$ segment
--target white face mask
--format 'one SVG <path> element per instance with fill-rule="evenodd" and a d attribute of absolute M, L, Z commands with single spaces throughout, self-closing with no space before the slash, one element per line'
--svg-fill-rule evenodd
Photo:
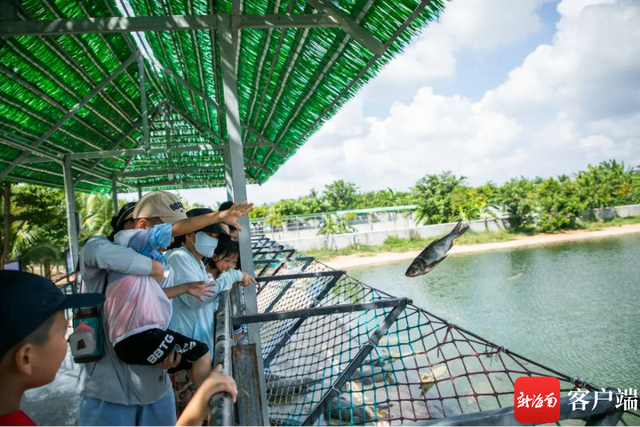
<path fill-rule="evenodd" d="M 195 248 L 197 252 L 201 255 L 205 257 L 211 258 L 218 244 L 218 239 L 210 236 L 203 232 L 197 232 L 195 236 Z"/>

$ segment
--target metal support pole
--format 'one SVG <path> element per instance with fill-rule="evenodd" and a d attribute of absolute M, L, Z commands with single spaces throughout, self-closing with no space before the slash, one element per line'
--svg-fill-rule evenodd
<path fill-rule="evenodd" d="M 71 254 L 73 268 L 75 269 L 78 264 L 79 254 L 79 227 L 77 214 L 74 195 L 73 178 L 71 160 L 70 155 L 65 155 L 63 165 L 65 193 L 67 216 L 67 222 L 69 242 L 69 246 Z"/>
<path fill-rule="evenodd" d="M 233 200 L 233 182 L 231 169 L 231 165 L 229 157 L 229 147 L 228 142 L 223 151 L 223 155 L 225 163 L 225 173 L 226 181 L 227 185 L 226 186 L 227 200 Z"/>
<path fill-rule="evenodd" d="M 219 309 L 216 321 L 215 336 L 214 366 L 222 365 L 222 373 L 228 375 L 232 375 L 231 341 L 231 325 L 230 310 L 229 291 L 224 291 L 219 296 Z M 210 404 L 211 409 L 210 422 L 213 426 L 233 426 L 233 410 L 231 398 L 227 393 L 218 393 L 212 397 Z"/>
<path fill-rule="evenodd" d="M 396 307 L 402 305 L 406 305 L 410 302 L 405 298 L 390 298 L 364 303 L 359 303 L 343 304 L 315 307 L 311 307 L 298 310 L 283 311 L 281 312 L 261 313 L 256 315 L 247 315 L 235 317 L 233 321 L 237 323 L 255 323 L 279 321 L 296 318 L 303 318 L 332 315 L 343 313 L 348 313 L 358 311 L 365 311 L 383 308 Z"/>
<path fill-rule="evenodd" d="M 117 184 L 117 179 L 113 177 L 112 182 L 112 194 L 113 210 L 115 216 L 119 211 L 118 201 Z"/>
<path fill-rule="evenodd" d="M 172 125 L 168 123 L 167 124 L 165 129 L 166 131 L 165 137 L 166 139 L 167 161 L 168 165 L 169 168 L 173 168 L 173 161 L 171 151 L 171 129 Z M 167 106 L 166 111 L 166 115 L 168 121 L 169 118 L 169 109 Z"/>
<path fill-rule="evenodd" d="M 332 276 L 335 277 L 340 277 L 347 272 L 340 270 L 329 270 L 325 271 L 314 272 L 304 273 L 299 273 L 287 275 L 266 276 L 255 279 L 259 282 L 281 281 L 295 279 L 304 279 L 324 277 Z"/>
<path fill-rule="evenodd" d="M 143 196 L 143 194 L 142 187 L 138 187 L 138 200 L 140 200 Z"/>
<path fill-rule="evenodd" d="M 241 136 L 239 108 L 237 90 L 236 53 L 234 46 L 234 39 L 237 39 L 237 30 L 233 32 L 231 28 L 231 15 L 218 15 L 218 35 L 222 68 L 229 161 L 231 168 L 231 180 L 233 191 L 233 201 L 242 202 L 247 200 L 243 150 Z M 245 272 L 254 273 L 253 257 L 251 247 L 250 225 L 248 217 L 244 216 L 238 221 L 243 230 L 239 233 L 240 259 L 242 267 Z M 263 405 L 263 424 L 268 425 L 268 413 L 266 388 L 264 378 L 264 367 L 262 363 L 262 358 L 258 357 L 258 367 L 261 398 Z M 257 297 L 255 285 L 244 289 L 246 314 L 257 314 Z M 259 325 L 253 324 L 247 326 L 249 342 L 256 344 L 256 354 L 262 354 L 259 329 Z"/>
<path fill-rule="evenodd" d="M 149 128 L 148 123 L 147 98 L 146 93 L 145 79 L 145 75 L 144 58 L 140 54 L 137 59 L 139 72 L 140 84 L 141 110 L 142 121 L 143 129 L 143 138 L 145 149 L 150 150 Z"/>
<path fill-rule="evenodd" d="M 313 425 L 327 408 L 334 397 L 336 397 L 342 388 L 369 355 L 373 349 L 396 321 L 405 308 L 409 301 L 404 297 L 402 303 L 393 309 L 385 318 L 382 324 L 371 336 L 368 342 L 362 346 L 356 355 L 335 382 L 328 393 L 326 393 L 320 401 L 314 408 L 301 425 Z"/>

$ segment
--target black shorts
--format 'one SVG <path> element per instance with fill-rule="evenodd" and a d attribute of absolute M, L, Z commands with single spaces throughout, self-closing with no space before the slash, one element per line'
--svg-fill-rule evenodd
<path fill-rule="evenodd" d="M 171 352 L 182 353 L 181 363 L 172 371 L 189 370 L 192 366 L 191 362 L 198 360 L 209 351 L 207 344 L 190 338 L 171 330 L 152 329 L 131 336 L 126 338 L 115 345 L 114 349 L 118 357 L 124 362 L 128 364 L 139 365 L 156 365 L 162 362 Z"/>

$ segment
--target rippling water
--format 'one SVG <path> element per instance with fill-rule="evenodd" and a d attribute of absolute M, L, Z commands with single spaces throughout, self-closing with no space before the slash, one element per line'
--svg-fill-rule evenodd
<path fill-rule="evenodd" d="M 404 274 L 409 262 L 350 271 L 350 274 L 368 284 L 397 296 L 408 296 L 417 305 L 510 350 L 571 376 L 580 375 L 593 384 L 604 387 L 640 389 L 640 234 L 582 242 L 479 254 L 450 256 L 431 273 L 414 279 L 406 278 Z"/>

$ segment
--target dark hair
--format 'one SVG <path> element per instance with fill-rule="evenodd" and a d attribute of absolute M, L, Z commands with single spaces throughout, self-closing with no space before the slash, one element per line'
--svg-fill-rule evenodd
<path fill-rule="evenodd" d="M 174 249 L 181 248 L 186 242 L 186 235 L 181 235 L 179 236 L 174 236 L 174 240 L 173 241 L 167 249 L 172 250 L 170 249 Z"/>
<path fill-rule="evenodd" d="M 0 355 L 0 361 L 2 361 L 8 353 L 9 353 L 13 350 L 26 344 L 40 345 L 44 345 L 48 342 L 51 329 L 55 321 L 55 317 L 56 313 L 54 313 L 45 320 L 44 322 L 17 344 Z"/>
<path fill-rule="evenodd" d="M 222 257 L 223 258 L 230 255 L 239 255 L 239 246 L 237 242 L 233 241 L 226 235 L 221 235 L 218 240 L 218 244 L 214 252 L 214 258 Z M 215 263 L 212 257 L 205 259 L 205 264 L 211 268 L 215 268 Z M 221 236 L 225 236 L 224 238 Z"/>
<path fill-rule="evenodd" d="M 221 211 L 229 210 L 233 204 L 235 202 L 231 201 L 226 201 L 222 203 L 221 203 L 218 209 L 219 213 Z"/>
<path fill-rule="evenodd" d="M 112 217 L 110 224 L 113 230 L 109 237 L 108 236 L 109 240 L 114 241 L 114 237 L 118 232 L 123 230 L 126 222 L 126 217 L 133 213 L 136 204 L 137 203 L 133 202 L 125 204 L 119 211 L 118 214 Z"/>
<path fill-rule="evenodd" d="M 28 335 L 20 344 L 30 343 L 36 345 L 42 345 L 48 343 L 50 331 L 54 323 L 56 312 L 50 316 L 35 330 Z"/>

